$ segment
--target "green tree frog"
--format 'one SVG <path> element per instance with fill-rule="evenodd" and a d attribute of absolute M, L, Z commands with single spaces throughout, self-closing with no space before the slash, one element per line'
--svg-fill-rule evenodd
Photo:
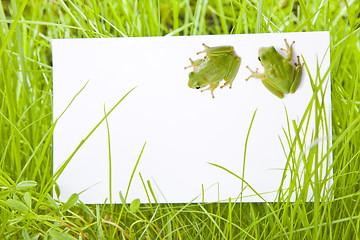
<path fill-rule="evenodd" d="M 214 97 L 213 91 L 219 86 L 219 81 L 225 80 L 225 84 L 219 88 L 222 88 L 228 85 L 231 89 L 233 80 L 236 76 L 240 66 L 241 59 L 235 55 L 234 48 L 231 46 L 227 46 L 209 47 L 203 43 L 204 48 L 206 49 L 196 54 L 206 53 L 205 59 L 199 59 L 194 61 L 190 58 L 191 65 L 184 68 L 194 67 L 192 68 L 195 70 L 189 73 L 189 77 L 188 86 L 191 88 L 199 89 L 209 85 L 209 87 L 200 91 L 202 92 L 210 89 L 213 99 Z"/>
<path fill-rule="evenodd" d="M 298 63 L 295 63 L 295 67 L 291 62 L 293 53 L 292 51 L 292 47 L 295 42 L 295 40 L 290 46 L 284 38 L 286 49 L 281 48 L 281 50 L 284 50 L 287 54 L 285 58 L 279 53 L 275 49 L 273 46 L 267 47 L 261 47 L 259 50 L 259 60 L 264 68 L 264 73 L 258 73 L 258 68 L 254 73 L 247 65 L 247 67 L 251 72 L 251 74 L 246 80 L 250 79 L 251 77 L 261 79 L 264 85 L 271 93 L 275 94 L 278 98 L 283 98 L 285 94 L 290 93 L 294 93 L 297 89 L 301 81 L 302 70 L 303 66 L 300 62 L 299 56 L 297 56 Z"/>

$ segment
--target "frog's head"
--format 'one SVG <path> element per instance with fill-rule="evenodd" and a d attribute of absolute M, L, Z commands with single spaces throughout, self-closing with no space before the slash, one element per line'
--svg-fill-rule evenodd
<path fill-rule="evenodd" d="M 190 72 L 189 75 L 189 80 L 188 85 L 190 88 L 199 89 L 205 86 L 201 84 L 201 80 L 198 75 L 194 72 Z"/>
<path fill-rule="evenodd" d="M 267 61 L 274 56 L 274 52 L 276 52 L 276 49 L 272 46 L 270 47 L 263 47 L 259 48 L 258 54 L 258 58 L 261 63 L 262 64 Z"/>

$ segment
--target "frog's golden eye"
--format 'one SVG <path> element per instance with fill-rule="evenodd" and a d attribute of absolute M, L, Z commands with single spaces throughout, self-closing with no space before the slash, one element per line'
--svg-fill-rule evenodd
<path fill-rule="evenodd" d="M 261 62 L 260 56 L 259 58 L 258 56 L 258 60 Z"/>
<path fill-rule="evenodd" d="M 200 86 L 199 86 L 197 87 L 196 88 L 196 89 L 200 89 Z"/>

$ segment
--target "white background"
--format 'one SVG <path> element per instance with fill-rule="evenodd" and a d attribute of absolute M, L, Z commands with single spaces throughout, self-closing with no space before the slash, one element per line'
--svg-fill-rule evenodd
<path fill-rule="evenodd" d="M 322 62 L 321 69 L 324 74 L 330 63 L 329 50 L 329 32 L 310 32 L 303 33 L 228 35 L 179 37 L 118 38 L 106 39 L 71 39 L 53 40 L 53 62 L 54 120 L 58 117 L 78 91 L 89 81 L 84 89 L 57 123 L 54 134 L 54 172 L 70 155 L 81 141 L 104 116 L 104 106 L 108 112 L 131 88 L 136 87 L 108 118 L 111 142 L 113 202 L 120 202 L 119 191 L 125 196 L 131 174 L 145 141 L 146 145 L 129 191 L 127 201 L 131 202 L 135 198 L 140 198 L 142 202 L 148 202 L 144 188 L 139 176 L 139 171 L 145 182 L 149 180 L 159 202 L 183 203 L 191 201 L 198 196 L 195 202 L 201 201 L 202 185 L 205 190 L 204 200 L 208 202 L 235 198 L 241 193 L 241 181 L 230 174 L 209 164 L 214 163 L 222 166 L 241 176 L 244 157 L 245 140 L 253 114 L 257 111 L 249 139 L 245 167 L 245 179 L 258 193 L 277 191 L 286 161 L 279 137 L 286 141 L 282 129 L 286 124 L 285 106 L 290 120 L 300 120 L 313 94 L 308 75 L 304 68 L 302 81 L 296 93 L 286 95 L 284 99 L 279 99 L 265 88 L 259 79 L 244 80 L 251 74 L 245 66 L 264 72 L 257 58 L 259 47 L 274 45 L 277 49 L 284 48 L 284 37 L 290 43 L 294 41 L 294 59 L 301 54 L 308 65 L 312 76 L 316 76 L 317 62 Z M 109 155 L 106 125 L 105 121 L 85 143 L 75 155 L 57 182 L 61 190 L 61 198 L 64 202 L 73 193 L 81 193 L 80 198 L 85 203 L 103 203 L 109 196 Z M 183 69 L 190 64 L 189 57 L 194 60 L 205 56 L 195 54 L 203 49 L 202 43 L 211 46 L 231 45 L 243 61 L 232 87 L 214 90 L 215 99 L 211 98 L 210 91 L 201 92 L 188 87 L 188 74 L 192 69 Z M 325 97 L 328 120 L 330 124 L 330 83 Z M 276 192 L 262 195 L 267 200 L 273 202 Z M 245 197 L 242 201 L 261 201 L 257 196 Z M 243 196 L 254 194 L 248 187 Z M 308 132 L 314 128 L 314 123 L 310 123 Z"/>

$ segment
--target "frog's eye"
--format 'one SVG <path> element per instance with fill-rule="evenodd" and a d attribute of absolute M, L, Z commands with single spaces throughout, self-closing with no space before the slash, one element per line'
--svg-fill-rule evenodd
<path fill-rule="evenodd" d="M 260 56 L 259 58 L 258 56 L 258 60 L 261 62 Z"/>
<path fill-rule="evenodd" d="M 196 88 L 196 89 L 200 89 L 200 86 L 199 86 L 197 87 Z"/>

